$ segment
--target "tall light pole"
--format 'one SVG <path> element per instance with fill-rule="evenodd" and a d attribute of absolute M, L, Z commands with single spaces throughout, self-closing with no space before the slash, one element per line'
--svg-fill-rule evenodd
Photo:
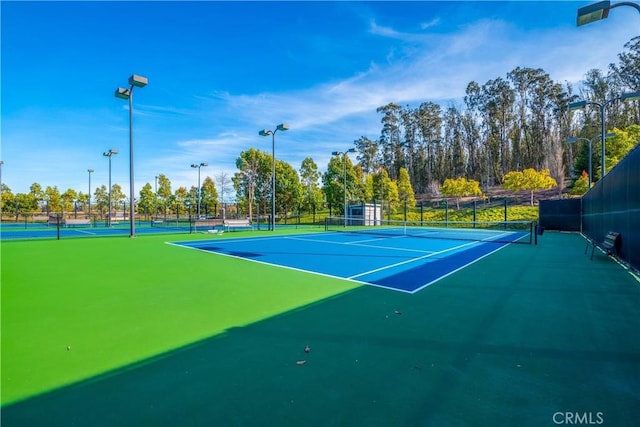
<path fill-rule="evenodd" d="M 621 6 L 629 6 L 635 8 L 640 12 L 640 5 L 632 2 L 623 1 L 612 5 L 609 0 L 605 0 L 586 6 L 579 8 L 577 12 L 577 20 L 576 22 L 577 26 L 581 26 L 600 20 L 607 18 L 611 9 Z"/>
<path fill-rule="evenodd" d="M 586 107 L 586 105 L 594 105 L 599 107 L 601 122 L 601 130 L 600 134 L 602 147 L 601 150 L 602 171 L 601 178 L 606 175 L 605 154 L 606 154 L 605 145 L 606 134 L 605 131 L 605 124 L 606 120 L 605 115 L 605 107 L 619 100 L 626 101 L 632 101 L 640 99 L 640 92 L 634 92 L 632 93 L 625 93 L 616 98 L 606 101 L 602 103 L 593 101 L 588 101 L 584 100 L 575 102 L 568 104 L 568 109 L 571 110 L 581 109 Z"/>
<path fill-rule="evenodd" d="M 89 179 L 88 188 L 88 192 L 89 216 L 89 220 L 91 220 L 91 174 L 95 171 L 92 169 L 88 169 L 88 175 Z"/>
<path fill-rule="evenodd" d="M 130 76 L 128 82 L 130 86 L 130 89 L 120 88 L 116 89 L 115 94 L 116 97 L 122 99 L 127 99 L 129 103 L 129 158 L 130 180 L 130 237 L 135 237 L 135 213 L 134 180 L 134 161 L 133 130 L 133 93 L 134 87 L 145 87 L 148 83 L 148 78 L 134 74 Z"/>
<path fill-rule="evenodd" d="M 343 152 L 337 151 L 332 152 L 333 156 L 343 155 L 343 175 L 344 197 L 344 203 L 343 207 L 344 219 L 344 226 L 347 227 L 347 196 L 346 173 L 346 159 L 347 153 L 356 153 L 356 148 L 351 148 Z"/>
<path fill-rule="evenodd" d="M 197 217 L 199 220 L 200 216 L 201 197 L 200 178 L 200 173 L 201 167 L 207 167 L 208 165 L 207 163 L 203 162 L 204 163 L 196 164 L 191 164 L 192 169 L 193 168 L 197 168 L 198 170 L 198 177 L 197 198 L 198 196 L 197 205 Z"/>
<path fill-rule="evenodd" d="M 111 198 L 111 191 L 112 187 L 111 182 L 111 159 L 114 154 L 118 154 L 118 150 L 111 149 L 106 152 L 102 155 L 108 157 L 109 161 L 108 182 L 109 187 L 108 190 L 108 210 L 107 227 L 111 227 L 111 211 L 112 207 Z"/>
<path fill-rule="evenodd" d="M 271 231 L 275 231 L 275 212 L 276 202 L 275 167 L 276 163 L 275 152 L 275 135 L 277 131 L 285 131 L 290 129 L 289 125 L 285 124 L 279 124 L 274 131 L 268 130 L 263 130 L 259 131 L 259 136 L 265 136 L 272 135 L 272 157 L 273 161 L 272 168 L 272 193 L 271 197 L 272 201 L 271 225 L 270 227 Z"/>
<path fill-rule="evenodd" d="M 155 185 L 154 189 L 155 193 L 154 202 L 154 217 L 157 218 L 157 214 L 158 196 L 157 184 L 158 182 L 158 177 L 156 174 L 155 179 Z"/>
<path fill-rule="evenodd" d="M 593 140 L 599 136 L 597 136 L 590 139 L 589 138 L 575 137 L 568 137 L 565 141 L 569 144 L 573 144 L 579 141 L 584 141 L 588 142 L 589 153 L 588 166 L 588 188 L 590 188 L 593 181 L 592 176 L 592 144 Z M 604 138 L 608 138 L 616 136 L 616 133 L 607 133 Z"/>

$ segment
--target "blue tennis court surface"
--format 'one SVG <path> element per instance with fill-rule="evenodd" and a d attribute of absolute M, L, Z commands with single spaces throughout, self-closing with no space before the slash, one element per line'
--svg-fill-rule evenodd
<path fill-rule="evenodd" d="M 480 241 L 469 241 L 454 239 L 434 239 L 406 236 L 381 236 L 334 232 L 238 239 L 215 239 L 202 241 L 176 242 L 171 244 L 233 257 L 344 279 L 409 293 L 414 293 L 450 274 L 506 246 L 508 242 L 488 240 Z M 513 234 L 513 241 L 520 236 Z"/>

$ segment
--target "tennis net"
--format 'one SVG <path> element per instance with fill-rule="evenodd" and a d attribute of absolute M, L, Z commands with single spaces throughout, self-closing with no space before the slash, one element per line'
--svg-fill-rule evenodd
<path fill-rule="evenodd" d="M 417 237 L 424 238 L 509 243 L 537 244 L 536 233 L 536 221 L 501 221 L 497 222 L 483 221 L 415 221 L 389 220 L 363 220 L 362 218 L 328 217 L 325 220 L 325 230 L 330 231 L 369 235 L 383 237 Z"/>
<path fill-rule="evenodd" d="M 181 218 L 178 220 L 174 219 L 160 220 L 161 219 L 151 221 L 151 228 L 161 228 L 174 231 L 190 231 L 190 220 L 187 218 Z"/>

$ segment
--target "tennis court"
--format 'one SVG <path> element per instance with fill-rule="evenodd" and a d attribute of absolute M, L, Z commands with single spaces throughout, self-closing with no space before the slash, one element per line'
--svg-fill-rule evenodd
<path fill-rule="evenodd" d="M 292 257 L 303 243 L 309 252 L 332 251 L 340 245 L 356 251 L 374 249 L 346 243 L 364 238 L 318 231 L 301 237 L 295 230 L 248 232 L 245 244 L 239 234 L 174 236 L 143 235 L 131 238 L 2 241 L 2 426 L 77 425 L 81 426 L 340 425 L 392 426 L 553 426 L 567 414 L 603 419 L 603 425 L 635 426 L 640 416 L 640 285 L 635 276 L 599 252 L 592 261 L 584 254 L 585 242 L 580 234 L 545 232 L 537 245 L 509 244 L 417 292 L 397 292 L 347 279 L 352 267 L 337 279 L 338 269 L 327 274 L 274 264 Z M 383 257 L 406 257 L 416 246 L 395 243 L 378 253 Z M 472 242 L 384 237 L 383 241 L 413 241 L 422 251 L 428 240 L 452 247 Z M 216 245 L 219 255 L 166 243 L 174 240 L 189 241 L 193 247 Z M 340 264 L 357 263 L 344 250 Z M 332 240 L 318 245 L 302 239 Z M 247 262 L 265 256 L 269 262 Z"/>
<path fill-rule="evenodd" d="M 303 234 L 247 239 L 216 240 L 175 242 L 176 245 L 302 271 L 319 274 L 411 293 L 418 291 L 446 276 L 504 247 L 511 242 L 522 240 L 531 242 L 532 223 L 514 223 L 519 227 L 513 231 L 514 224 L 500 223 L 497 231 L 494 223 L 491 228 L 455 227 L 453 223 L 449 227 L 407 226 L 405 221 L 373 227 L 336 227 L 336 231 L 323 234 Z"/>
<path fill-rule="evenodd" d="M 109 227 L 102 223 L 98 223 L 90 225 L 75 226 L 69 226 L 41 223 L 4 223 L 0 224 L 0 240 L 6 240 L 31 239 L 55 239 L 99 237 L 116 236 L 125 236 L 130 234 L 130 223 L 127 221 L 121 221 Z M 144 234 L 187 233 L 191 230 L 189 222 L 181 223 L 175 222 L 168 222 L 160 224 L 146 221 L 136 223 L 136 234 Z"/>

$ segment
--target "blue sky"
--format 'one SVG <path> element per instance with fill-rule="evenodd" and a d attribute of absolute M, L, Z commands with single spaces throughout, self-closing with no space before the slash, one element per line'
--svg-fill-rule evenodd
<path fill-rule="evenodd" d="M 632 7 L 615 8 L 607 20 L 576 28 L 576 9 L 592 2 L 491 2 L 487 1 L 385 2 L 242 2 L 1 2 L 1 137 L 2 180 L 14 193 L 28 192 L 31 183 L 88 192 L 88 168 L 93 169 L 91 189 L 108 183 L 108 160 L 101 154 L 110 148 L 121 151 L 112 161 L 112 180 L 129 193 L 128 103 L 112 95 L 134 73 L 148 77 L 150 85 L 134 92 L 135 193 L 162 172 L 172 181 L 172 189 L 197 185 L 197 172 L 189 164 L 207 162 L 201 177 L 236 173 L 235 161 L 241 151 L 254 147 L 271 152 L 271 138 L 260 137 L 257 131 L 285 122 L 292 130 L 276 134 L 276 156 L 298 169 L 304 157 L 311 156 L 324 173 L 332 151 L 349 149 L 358 137 L 378 138 L 381 126 L 376 108 L 390 102 L 414 106 L 426 101 L 461 106 L 467 84 L 502 77 L 518 66 L 544 69 L 556 82 L 579 82 L 590 68 L 605 70 L 632 37 L 637 36 L 640 18 Z"/>

